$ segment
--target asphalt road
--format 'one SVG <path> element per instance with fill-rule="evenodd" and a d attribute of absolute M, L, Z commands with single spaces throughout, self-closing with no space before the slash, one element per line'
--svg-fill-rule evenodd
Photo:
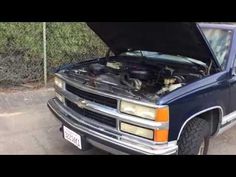
<path fill-rule="evenodd" d="M 95 148 L 85 152 L 79 150 L 73 145 L 64 140 L 59 130 L 60 124 L 47 108 L 46 103 L 48 99 L 54 96 L 54 92 L 53 89 L 41 89 L 35 91 L 0 93 L 0 154 L 39 154 L 84 155 L 107 155 L 108 153 Z M 236 127 L 233 128 L 219 136 L 212 139 L 210 143 L 209 154 L 236 154 Z"/>

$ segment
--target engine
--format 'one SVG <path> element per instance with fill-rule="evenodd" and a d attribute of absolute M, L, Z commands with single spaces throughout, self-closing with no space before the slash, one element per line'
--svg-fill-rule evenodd
<path fill-rule="evenodd" d="M 85 80 L 87 85 L 103 90 L 114 93 L 114 88 L 116 91 L 116 93 L 123 92 L 123 95 L 128 95 L 137 96 L 141 98 L 152 102 L 156 101 L 159 97 L 171 92 L 185 85 L 190 82 L 200 79 L 204 76 L 202 73 L 190 72 L 185 69 L 171 67 L 167 66 L 163 67 L 153 66 L 137 63 L 122 62 L 112 61 L 101 63 L 95 63 L 79 67 L 69 71 L 79 77 Z"/>

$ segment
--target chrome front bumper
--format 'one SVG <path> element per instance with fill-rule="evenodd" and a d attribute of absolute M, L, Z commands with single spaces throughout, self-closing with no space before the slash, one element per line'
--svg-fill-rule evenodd
<path fill-rule="evenodd" d="M 123 136 L 122 134 L 104 129 L 98 125 L 92 124 L 84 120 L 80 115 L 66 107 L 55 98 L 49 100 L 48 105 L 49 108 L 62 123 L 64 125 L 71 129 L 79 134 L 81 134 L 85 137 L 87 142 L 98 148 L 102 149 L 109 152 L 113 154 L 135 154 L 158 155 L 164 155 L 177 154 L 178 147 L 176 141 L 165 144 L 159 144 L 153 145 L 147 144 L 138 140 L 135 140 L 131 138 Z"/>

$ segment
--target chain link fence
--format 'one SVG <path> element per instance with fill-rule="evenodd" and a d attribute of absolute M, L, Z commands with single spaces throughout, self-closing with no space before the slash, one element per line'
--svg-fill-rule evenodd
<path fill-rule="evenodd" d="M 43 23 L 24 23 L 0 23 L 0 87 L 20 85 L 26 83 L 37 82 L 42 83 L 44 76 L 44 62 Z M 46 23 L 47 62 L 47 73 L 49 80 L 54 70 L 61 65 L 99 57 L 104 56 L 107 50 L 106 46 L 102 42 L 88 27 L 86 24 L 81 22 L 82 23 Z"/>
<path fill-rule="evenodd" d="M 43 43 L 42 38 L 42 25 L 39 23 L 0 23 L 0 82 L 1 86 L 4 85 L 18 84 L 35 81 L 40 81 L 42 78 L 43 60 L 42 53 L 43 51 L 41 47 Z"/>

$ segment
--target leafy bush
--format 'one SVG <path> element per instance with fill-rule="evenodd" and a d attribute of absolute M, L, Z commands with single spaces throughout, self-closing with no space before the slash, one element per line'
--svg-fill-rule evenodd
<path fill-rule="evenodd" d="M 42 81 L 43 75 L 43 23 L 0 23 L 0 84 L 18 84 L 36 81 Z M 105 55 L 106 47 L 96 35 L 89 29 L 85 23 L 47 23 L 47 49 L 48 69 L 54 68 L 65 63 L 69 63 L 97 57 Z"/>
<path fill-rule="evenodd" d="M 47 48 L 48 52 L 47 52 L 49 60 L 49 67 L 55 67 L 60 65 L 63 63 L 69 63 L 82 60 L 88 59 L 105 55 L 106 47 L 101 41 L 88 27 L 85 23 L 48 23 L 47 28 L 47 44 L 48 44 Z"/>
<path fill-rule="evenodd" d="M 42 43 L 43 43 L 42 38 L 42 32 L 43 28 L 41 23 L 0 23 L 0 84 L 17 84 L 34 81 L 39 81 L 43 76 L 43 60 L 42 56 L 43 52 Z"/>
<path fill-rule="evenodd" d="M 12 53 L 17 55 L 19 53 L 24 54 L 24 58 L 30 60 L 35 59 L 42 58 L 43 46 L 43 42 L 42 38 L 43 32 L 42 23 L 0 23 L 0 53 L 5 54 Z"/>

